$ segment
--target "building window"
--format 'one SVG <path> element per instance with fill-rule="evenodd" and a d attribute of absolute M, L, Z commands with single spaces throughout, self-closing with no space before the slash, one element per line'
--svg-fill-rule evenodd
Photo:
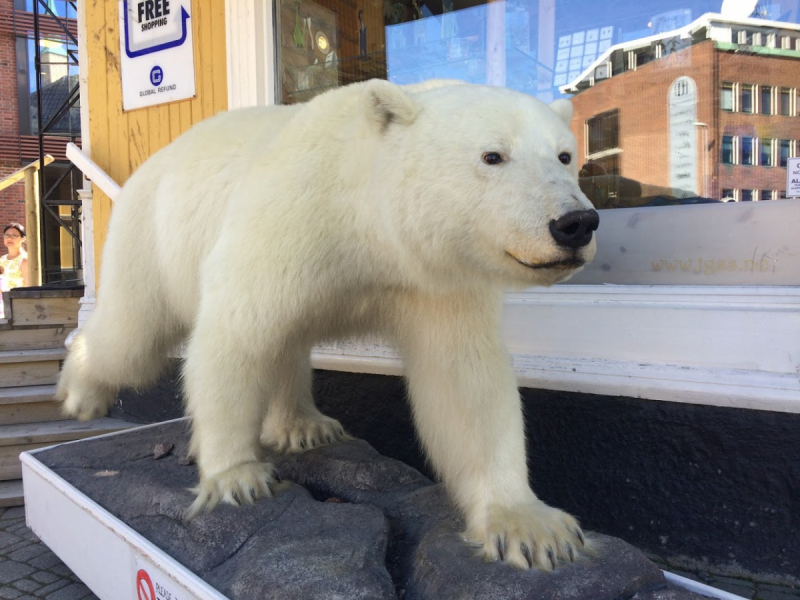
<path fill-rule="evenodd" d="M 788 159 L 791 155 L 791 140 L 780 140 L 779 157 L 779 167 L 787 167 Z"/>
<path fill-rule="evenodd" d="M 743 84 L 741 87 L 741 111 L 747 113 L 754 113 L 754 100 L 753 96 L 754 94 L 753 85 L 747 84 Z"/>
<path fill-rule="evenodd" d="M 751 189 L 742 189 L 741 192 L 741 201 L 745 202 L 746 201 L 753 201 L 753 190 Z"/>
<path fill-rule="evenodd" d="M 787 88 L 782 88 L 780 94 L 780 114 L 786 116 L 791 115 L 791 89 Z"/>
<path fill-rule="evenodd" d="M 760 193 L 760 200 L 763 201 L 772 200 L 774 197 L 774 192 L 771 190 L 761 190 Z"/>
<path fill-rule="evenodd" d="M 790 36 L 786 35 L 781 37 L 781 48 L 784 49 L 792 49 L 792 39 Z"/>
<path fill-rule="evenodd" d="M 734 87 L 732 83 L 722 83 L 721 100 L 721 109 L 725 111 L 730 111 L 731 113 L 734 109 Z"/>
<path fill-rule="evenodd" d="M 753 145 L 754 138 L 750 137 L 741 137 L 741 159 L 740 164 L 745 165 L 755 165 L 754 143 Z"/>
<path fill-rule="evenodd" d="M 733 136 L 723 136 L 722 141 L 722 163 L 729 165 L 735 164 L 734 140 Z"/>
<path fill-rule="evenodd" d="M 619 110 L 615 109 L 595 116 L 587 121 L 587 125 L 588 155 L 619 148 Z"/>
<path fill-rule="evenodd" d="M 773 155 L 774 140 L 770 139 L 762 138 L 760 141 L 760 165 L 765 166 L 774 166 Z"/>
<path fill-rule="evenodd" d="M 760 88 L 760 112 L 763 114 L 768 115 L 772 114 L 772 86 L 766 86 L 762 85 Z"/>
<path fill-rule="evenodd" d="M 726 202 L 735 201 L 735 189 L 723 189 L 722 192 L 721 201 Z"/>

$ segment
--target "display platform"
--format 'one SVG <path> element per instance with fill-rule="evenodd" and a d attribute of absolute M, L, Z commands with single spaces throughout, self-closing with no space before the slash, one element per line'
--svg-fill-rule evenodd
<path fill-rule="evenodd" d="M 443 488 L 403 463 L 382 456 L 364 441 L 356 441 L 297 454 L 271 456 L 283 481 L 275 498 L 239 508 L 223 505 L 188 522 L 182 515 L 194 497 L 189 490 L 197 481 L 197 468 L 185 459 L 188 442 L 188 422 L 183 419 L 33 451 L 22 454 L 27 520 L 34 532 L 103 600 L 397 600 L 530 600 L 541 598 L 568 600 L 701 600 L 706 597 L 735 600 L 737 596 L 664 572 L 628 543 L 607 536 L 590 534 L 596 553 L 548 573 L 536 570 L 520 571 L 503 564 L 482 562 L 458 534 L 463 525 L 448 503 Z"/>

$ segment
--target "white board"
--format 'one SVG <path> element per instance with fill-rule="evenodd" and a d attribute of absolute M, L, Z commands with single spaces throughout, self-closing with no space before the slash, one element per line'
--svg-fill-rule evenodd
<path fill-rule="evenodd" d="M 120 70 L 122 82 L 123 107 L 125 111 L 195 97 L 195 80 L 191 9 L 191 0 L 119 0 L 119 17 L 121 56 Z"/>

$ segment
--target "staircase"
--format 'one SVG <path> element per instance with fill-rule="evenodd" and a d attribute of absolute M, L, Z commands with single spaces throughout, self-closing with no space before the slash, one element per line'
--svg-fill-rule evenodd
<path fill-rule="evenodd" d="M 59 403 L 54 400 L 55 386 L 62 361 L 67 354 L 64 345 L 65 337 L 77 327 L 80 291 L 23 288 L 4 293 L 5 320 L 0 320 L 0 507 L 23 505 L 21 467 L 18 456 L 22 452 L 62 442 L 74 440 L 128 428 L 132 425 L 123 421 L 105 418 L 85 423 L 63 419 Z"/>

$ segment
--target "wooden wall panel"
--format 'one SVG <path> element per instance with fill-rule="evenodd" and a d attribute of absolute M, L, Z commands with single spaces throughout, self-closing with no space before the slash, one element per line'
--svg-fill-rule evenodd
<path fill-rule="evenodd" d="M 127 112 L 122 111 L 122 95 L 120 75 L 120 44 L 118 20 L 118 2 L 114 0 L 92 0 L 85 3 L 88 68 L 89 125 L 91 141 L 91 158 L 121 185 L 150 156 L 176 138 L 194 124 L 227 108 L 227 82 L 224 2 L 220 0 L 193 0 L 191 23 L 193 30 L 196 86 L 196 98 Z M 111 201 L 95 187 L 94 192 L 94 220 L 96 267 L 100 286 L 102 252 L 112 207 Z"/>

